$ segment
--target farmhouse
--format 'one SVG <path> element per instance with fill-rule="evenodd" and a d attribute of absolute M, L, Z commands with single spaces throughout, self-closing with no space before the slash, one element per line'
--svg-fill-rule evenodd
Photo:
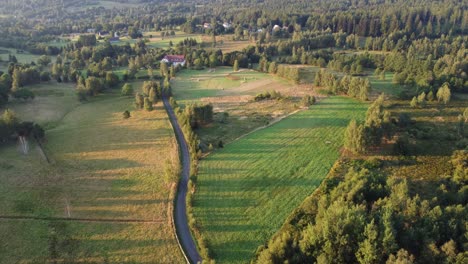
<path fill-rule="evenodd" d="M 161 61 L 161 62 L 168 63 L 173 64 L 171 65 L 177 66 L 179 65 L 184 66 L 186 61 L 185 60 L 184 55 L 166 55 Z"/>

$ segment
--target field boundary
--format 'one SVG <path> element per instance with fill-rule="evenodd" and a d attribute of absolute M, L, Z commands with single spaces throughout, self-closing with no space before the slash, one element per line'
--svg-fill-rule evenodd
<path fill-rule="evenodd" d="M 241 139 L 253 133 L 258 131 L 269 127 L 281 121 L 286 118 L 295 114 L 299 112 L 308 110 L 311 108 L 307 107 L 308 108 L 303 107 L 303 108 L 298 109 L 288 114 L 275 119 L 273 121 L 266 125 L 258 127 L 251 131 L 240 136 L 229 142 L 224 145 L 228 145 Z M 314 105 L 319 103 L 321 101 L 317 101 Z"/>
<path fill-rule="evenodd" d="M 94 222 L 117 223 L 163 223 L 165 219 L 157 219 L 153 220 L 145 219 L 122 219 L 90 218 L 86 218 L 52 217 L 48 217 L 26 216 L 16 216 L 0 215 L 0 220 L 29 220 L 36 221 L 34 220 L 41 221 L 64 221 L 87 222 Z"/>

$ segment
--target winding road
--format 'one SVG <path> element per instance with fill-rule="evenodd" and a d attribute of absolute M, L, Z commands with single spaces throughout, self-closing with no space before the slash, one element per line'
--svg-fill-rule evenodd
<path fill-rule="evenodd" d="M 164 106 L 167 112 L 175 134 L 176 138 L 178 142 L 182 157 L 182 173 L 177 192 L 174 211 L 174 220 L 176 232 L 176 235 L 182 248 L 184 254 L 190 263 L 197 263 L 202 261 L 190 231 L 186 211 L 186 197 L 188 189 L 188 185 L 190 169 L 190 155 L 188 146 L 174 112 L 166 96 L 164 96 L 163 99 Z"/>

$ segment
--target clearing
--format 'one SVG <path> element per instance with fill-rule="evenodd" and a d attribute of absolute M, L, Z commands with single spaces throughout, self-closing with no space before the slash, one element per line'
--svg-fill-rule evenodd
<path fill-rule="evenodd" d="M 212 103 L 214 111 L 214 122 L 205 127 L 198 129 L 197 133 L 204 143 L 216 145 L 220 139 L 225 143 L 230 142 L 242 135 L 255 129 L 266 125 L 298 109 L 298 103 L 305 94 L 314 94 L 311 84 L 295 84 L 282 78 L 268 74 L 242 68 L 239 72 L 233 72 L 231 67 L 218 67 L 214 69 L 200 70 L 184 70 L 178 73 L 176 77 L 171 83 L 175 99 L 182 105 L 200 102 Z M 284 98 L 280 100 L 266 100 L 255 102 L 253 99 L 256 94 L 274 90 L 280 92 Z M 223 113 L 228 113 L 227 119 Z"/>
<path fill-rule="evenodd" d="M 322 101 L 308 110 L 297 113 L 265 129 L 252 133 L 213 153 L 200 162 L 197 187 L 193 200 L 193 212 L 202 234 L 206 239 L 214 259 L 221 263 L 245 263 L 250 260 L 258 246 L 263 244 L 275 232 L 279 229 L 288 215 L 309 195 L 318 187 L 339 155 L 345 128 L 351 119 L 363 120 L 367 105 L 349 98 L 331 97 Z"/>

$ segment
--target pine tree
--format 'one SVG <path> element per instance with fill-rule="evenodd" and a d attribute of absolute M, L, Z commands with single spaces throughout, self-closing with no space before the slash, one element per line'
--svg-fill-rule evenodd
<path fill-rule="evenodd" d="M 413 108 L 417 108 L 418 106 L 418 101 L 416 96 L 414 96 L 411 101 L 410 104 L 411 107 Z"/>
<path fill-rule="evenodd" d="M 374 219 L 365 227 L 364 234 L 365 240 L 359 244 L 359 248 L 356 253 L 356 257 L 359 263 L 364 264 L 371 264 L 379 262 L 379 258 L 378 239 L 378 232 L 377 227 L 374 223 Z"/>
<path fill-rule="evenodd" d="M 433 101 L 434 99 L 434 95 L 432 89 L 427 95 L 426 99 L 428 100 L 426 101 Z"/>
<path fill-rule="evenodd" d="M 398 248 L 398 246 L 396 240 L 396 231 L 393 225 L 392 217 L 393 213 L 391 208 L 386 207 L 383 212 L 382 219 L 383 231 L 382 238 L 382 242 L 383 254 L 387 255 L 387 256 L 394 253 Z"/>
<path fill-rule="evenodd" d="M 355 153 L 358 153 L 364 151 L 362 134 L 363 132 L 363 127 L 358 125 L 355 119 L 351 120 L 345 132 L 344 145 L 347 149 Z"/>

